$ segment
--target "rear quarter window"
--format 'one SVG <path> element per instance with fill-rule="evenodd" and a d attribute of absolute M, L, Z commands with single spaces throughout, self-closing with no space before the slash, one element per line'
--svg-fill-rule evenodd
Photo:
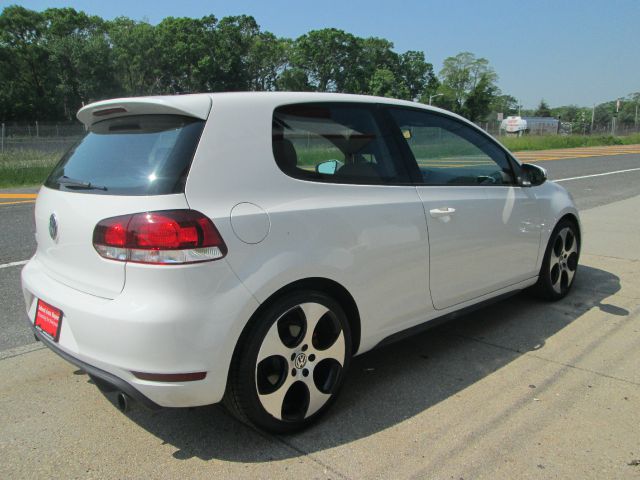
<path fill-rule="evenodd" d="M 65 154 L 44 184 L 50 188 L 77 192 L 112 195 L 159 195 L 183 192 L 187 174 L 204 126 L 205 121 L 189 117 L 172 115 L 138 115 L 109 119 L 93 124 L 85 137 Z"/>
<path fill-rule="evenodd" d="M 281 106 L 274 111 L 272 129 L 272 145 L 274 157 L 279 168 L 288 175 L 300 179 L 324 182 L 366 184 L 382 184 L 403 183 L 408 181 L 408 177 L 402 165 L 397 164 L 385 139 L 375 113 L 375 106 L 367 104 L 335 103 L 306 103 Z"/>

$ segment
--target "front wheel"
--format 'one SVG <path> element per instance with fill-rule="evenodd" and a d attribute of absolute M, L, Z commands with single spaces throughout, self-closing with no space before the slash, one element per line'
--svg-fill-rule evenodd
<path fill-rule="evenodd" d="M 580 251 L 580 239 L 577 227 L 573 222 L 564 219 L 556 227 L 552 233 L 544 257 L 538 281 L 533 290 L 541 296 L 550 300 L 558 300 L 567 295 L 573 284 L 577 270 Z"/>
<path fill-rule="evenodd" d="M 334 400 L 341 386 L 346 373 L 351 355 L 351 337 L 346 315 L 338 303 L 323 293 L 310 291 L 289 294 L 277 301 L 250 324 L 234 358 L 225 401 L 235 415 L 263 429 L 277 433 L 287 433 L 306 427 L 324 413 Z"/>

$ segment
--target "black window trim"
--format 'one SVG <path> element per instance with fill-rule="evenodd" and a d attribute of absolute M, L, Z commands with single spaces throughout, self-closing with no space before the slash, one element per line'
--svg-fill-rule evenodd
<path fill-rule="evenodd" d="M 277 160 L 273 151 L 273 126 L 271 135 L 272 157 L 279 170 L 289 177 L 299 180 L 308 182 L 347 185 L 388 186 L 415 186 L 415 180 L 409 168 L 405 156 L 395 140 L 395 126 L 389 123 L 382 110 L 382 104 L 370 102 L 316 101 L 295 101 L 295 102 L 279 104 L 272 111 L 272 124 L 277 110 L 283 107 L 302 105 L 313 105 L 350 107 L 368 110 L 371 114 L 374 122 L 380 133 L 380 138 L 389 151 L 392 163 L 398 174 L 398 178 L 391 181 L 386 181 L 382 178 L 375 182 L 369 177 L 353 177 L 348 179 L 327 175 L 306 173 L 299 169 L 291 171 L 283 169 L 281 164 Z"/>
<path fill-rule="evenodd" d="M 393 138 L 397 148 L 399 148 L 405 161 L 405 167 L 409 172 L 415 186 L 428 187 L 438 187 L 442 186 L 451 187 L 521 187 L 521 171 L 520 166 L 509 151 L 486 132 L 474 124 L 469 124 L 460 120 L 454 116 L 431 110 L 418 107 L 411 107 L 403 105 L 386 104 L 379 104 L 383 107 L 380 112 L 384 115 L 384 119 L 388 126 L 389 130 L 393 132 Z M 394 120 L 390 111 L 391 109 L 412 111 L 444 118 L 471 129 L 488 139 L 491 143 L 504 153 L 512 174 L 513 182 L 506 184 L 433 184 L 425 183 L 414 155 L 407 143 L 404 139 L 401 131 Z M 494 161 L 493 157 L 487 155 Z"/>

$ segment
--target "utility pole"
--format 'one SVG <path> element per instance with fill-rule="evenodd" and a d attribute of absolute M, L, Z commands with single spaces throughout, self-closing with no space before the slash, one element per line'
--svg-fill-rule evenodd
<path fill-rule="evenodd" d="M 612 118 L 612 136 L 615 136 L 616 126 L 617 122 L 617 118 L 620 108 L 620 99 L 616 99 L 616 112 L 614 116 Z"/>
<path fill-rule="evenodd" d="M 594 103 L 592 109 L 591 124 L 591 128 L 590 133 L 593 134 L 594 125 L 595 109 L 595 105 Z"/>
<path fill-rule="evenodd" d="M 634 126 L 636 129 L 637 131 L 638 121 L 638 103 L 636 103 L 635 111 Z"/>

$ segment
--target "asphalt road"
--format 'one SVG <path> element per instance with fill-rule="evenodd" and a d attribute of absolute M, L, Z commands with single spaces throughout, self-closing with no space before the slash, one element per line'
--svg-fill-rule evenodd
<path fill-rule="evenodd" d="M 0 351 L 35 342 L 34 338 L 30 331 L 24 305 L 24 301 L 20 287 L 20 280 L 21 264 L 0 268 Z M 0 207 L 0 265 L 5 265 L 26 260 L 32 256 L 36 248 L 35 240 L 34 209 L 34 204 L 14 204 Z"/>
<path fill-rule="evenodd" d="M 561 181 L 562 185 L 570 191 L 579 209 L 583 210 L 625 199 L 640 194 L 640 170 L 634 171 L 567 181 Z M 555 180 L 600 174 L 610 172 L 640 168 L 640 155 L 618 155 L 614 156 L 592 157 L 549 161 L 531 162 L 547 169 L 549 178 Z"/>
<path fill-rule="evenodd" d="M 0 352 L 12 348 L 35 342 L 27 326 L 19 280 L 21 265 L 0 269 L 0 298 L 2 298 L 2 307 L 0 311 Z M 33 204 L 15 204 L 0 206 L 0 265 L 26 260 L 34 253 L 36 247 L 34 233 Z M 610 203 L 640 194 L 640 170 L 630 172 L 572 180 L 562 183 L 573 195 L 579 209 L 583 210 Z M 550 180 L 556 180 L 598 174 L 640 167 L 640 155 L 616 155 L 612 156 L 582 158 L 534 162 L 547 169 Z M 25 192 L 29 190 L 22 189 L 16 191 Z"/>

